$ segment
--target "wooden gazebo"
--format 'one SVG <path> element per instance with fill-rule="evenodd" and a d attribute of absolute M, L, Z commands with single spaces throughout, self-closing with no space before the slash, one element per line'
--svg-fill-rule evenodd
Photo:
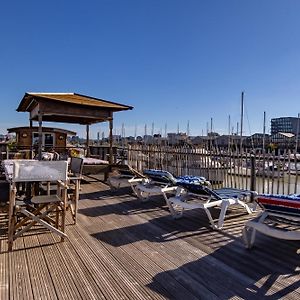
<path fill-rule="evenodd" d="M 110 157 L 110 163 L 112 163 L 112 141 L 113 119 L 113 113 L 119 111 L 130 110 L 134 107 L 97 98 L 73 93 L 25 93 L 25 94 L 17 109 L 18 112 L 29 112 L 30 127 L 33 127 L 33 121 L 37 121 L 39 124 L 39 158 L 41 158 L 42 150 L 42 121 L 51 122 L 72 123 L 77 124 L 86 125 L 86 141 L 87 149 L 88 151 L 89 139 L 89 125 L 101 122 L 109 122 Z"/>

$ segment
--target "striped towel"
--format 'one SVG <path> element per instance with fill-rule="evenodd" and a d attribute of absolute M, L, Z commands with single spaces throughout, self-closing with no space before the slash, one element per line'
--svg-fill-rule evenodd
<path fill-rule="evenodd" d="M 283 213 L 288 214 L 299 215 L 300 217 L 300 195 L 294 194 L 288 195 L 284 195 L 276 194 L 278 195 L 268 194 L 262 194 L 258 196 L 256 200 L 265 210 L 269 211 Z"/>

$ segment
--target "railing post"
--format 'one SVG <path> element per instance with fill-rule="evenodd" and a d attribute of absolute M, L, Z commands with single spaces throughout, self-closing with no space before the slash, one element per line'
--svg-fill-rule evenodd
<path fill-rule="evenodd" d="M 255 156 L 256 155 L 252 154 L 250 160 L 251 158 L 251 174 L 250 189 L 251 191 L 255 191 L 256 189 L 256 175 L 255 160 Z M 254 199 L 254 195 L 252 193 L 251 195 L 251 201 L 255 200 Z"/>

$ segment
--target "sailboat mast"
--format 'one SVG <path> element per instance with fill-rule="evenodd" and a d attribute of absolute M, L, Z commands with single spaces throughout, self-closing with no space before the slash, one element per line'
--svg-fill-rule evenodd
<path fill-rule="evenodd" d="M 300 115 L 298 112 L 297 127 L 297 131 L 296 135 L 295 148 L 297 154 L 298 147 L 298 143 L 299 129 L 299 121 Z"/>
<path fill-rule="evenodd" d="M 266 123 L 266 113 L 264 110 L 263 125 L 263 151 L 265 151 L 265 137 Z"/>
<path fill-rule="evenodd" d="M 244 108 L 244 92 L 242 92 L 241 97 L 241 117 L 240 132 L 240 151 L 242 151 L 242 138 L 243 128 L 243 124 Z"/>
<path fill-rule="evenodd" d="M 230 150 L 231 142 L 231 117 L 229 114 L 228 119 L 228 150 Z"/>
<path fill-rule="evenodd" d="M 212 142 L 213 134 L 212 136 L 213 128 L 213 119 L 211 116 L 211 120 L 210 124 L 211 122 L 210 127 L 210 146 L 211 150 L 212 148 L 213 140 Z"/>

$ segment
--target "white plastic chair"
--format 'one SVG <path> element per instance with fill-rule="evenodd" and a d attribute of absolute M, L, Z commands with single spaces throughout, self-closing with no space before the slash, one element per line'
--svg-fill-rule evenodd
<path fill-rule="evenodd" d="M 246 248 L 252 248 L 256 237 L 256 233 L 259 232 L 265 235 L 284 240 L 300 240 L 300 195 L 281 195 L 264 194 L 257 196 L 256 200 L 263 210 L 259 216 L 253 220 L 248 221 L 243 229 L 243 240 Z"/>

